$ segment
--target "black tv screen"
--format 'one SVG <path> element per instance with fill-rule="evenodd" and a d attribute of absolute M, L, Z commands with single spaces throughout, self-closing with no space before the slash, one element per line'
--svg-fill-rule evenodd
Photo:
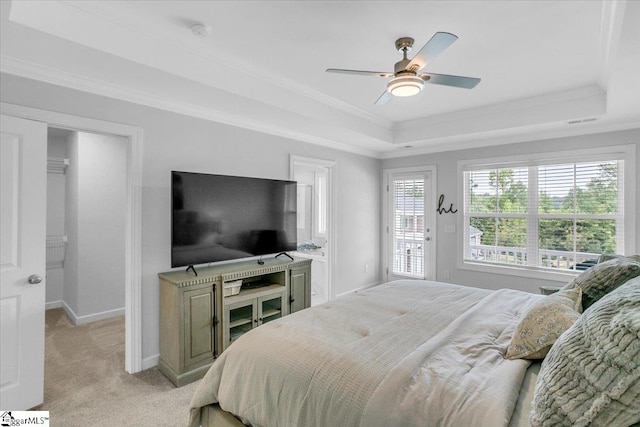
<path fill-rule="evenodd" d="M 292 251 L 296 249 L 297 232 L 296 215 L 297 202 L 296 182 L 279 180 L 172 171 L 172 230 L 171 261 L 172 267 L 187 266 Z"/>

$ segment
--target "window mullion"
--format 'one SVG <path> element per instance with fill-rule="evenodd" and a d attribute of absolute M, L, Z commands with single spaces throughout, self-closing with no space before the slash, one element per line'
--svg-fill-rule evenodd
<path fill-rule="evenodd" d="M 494 251 L 495 255 L 499 260 L 500 254 L 498 250 L 499 244 L 499 237 L 500 215 L 501 215 L 499 203 L 500 194 L 499 193 L 499 183 L 500 169 L 495 169 L 495 204 L 494 211 L 496 215 L 494 222 L 495 233 L 494 234 Z"/>
<path fill-rule="evenodd" d="M 530 166 L 528 169 L 528 203 L 527 212 L 526 235 L 526 240 L 527 266 L 536 267 L 540 266 L 539 233 L 538 219 L 539 207 L 538 172 L 537 166 Z"/>
<path fill-rule="evenodd" d="M 577 165 L 575 162 L 573 165 L 573 187 L 574 189 L 573 194 L 574 202 L 573 206 L 574 210 L 573 227 L 573 260 L 574 266 L 577 261 L 577 224 L 578 204 L 578 200 L 577 195 L 578 191 L 577 178 Z"/>
<path fill-rule="evenodd" d="M 624 185 L 625 167 L 623 161 L 616 161 L 617 175 L 617 191 L 616 234 L 616 252 L 620 254 L 625 253 L 625 233 L 624 218 L 625 214 Z"/>

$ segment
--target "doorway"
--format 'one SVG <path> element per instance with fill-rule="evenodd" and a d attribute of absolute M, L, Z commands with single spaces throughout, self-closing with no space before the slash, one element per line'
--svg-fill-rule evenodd
<path fill-rule="evenodd" d="M 383 245 L 386 281 L 407 278 L 432 280 L 436 277 L 435 268 L 436 229 L 435 224 L 435 194 L 437 190 L 435 179 L 435 166 L 384 170 L 384 216 Z"/>
<path fill-rule="evenodd" d="M 0 103 L 2 114 L 45 123 L 52 127 L 115 135 L 119 135 L 127 140 L 127 160 L 126 173 L 127 177 L 126 194 L 125 256 L 125 370 L 129 373 L 135 373 L 155 365 L 155 359 L 151 357 L 142 361 L 142 350 L 141 275 L 141 200 L 142 178 L 142 155 L 143 133 L 141 128 L 93 119 L 11 104 Z M 40 308 L 44 316 L 44 305 Z"/>
<path fill-rule="evenodd" d="M 75 396 L 76 389 L 67 384 L 79 384 L 100 378 L 87 374 L 97 366 L 108 367 L 112 371 L 124 371 L 125 354 L 125 291 L 127 139 L 119 136 L 48 127 L 47 138 L 47 187 L 45 335 L 44 406 L 48 411 L 57 407 L 56 402 Z M 70 363 L 75 369 L 66 369 Z"/>
<path fill-rule="evenodd" d="M 311 305 L 317 305 L 335 298 L 332 275 L 334 262 L 333 256 L 335 252 L 334 243 L 335 205 L 334 201 L 335 191 L 334 186 L 335 162 L 291 155 L 290 170 L 291 179 L 298 182 L 297 197 L 297 211 L 298 247 L 297 256 L 311 259 L 311 280 L 312 284 L 311 297 Z"/>
<path fill-rule="evenodd" d="M 47 146 L 47 211 L 46 266 L 47 270 L 46 293 L 46 309 L 63 308 L 75 326 L 125 314 L 125 254 L 127 141 L 124 137 L 49 127 Z"/>

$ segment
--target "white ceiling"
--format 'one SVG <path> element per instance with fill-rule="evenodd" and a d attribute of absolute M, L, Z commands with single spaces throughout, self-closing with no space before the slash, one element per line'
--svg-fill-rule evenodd
<path fill-rule="evenodd" d="M 640 126 L 640 29 L 640 2 L 610 1 L 253 1 L 22 1 L 2 2 L 1 71 L 192 115 L 376 157 L 390 157 Z M 401 56 L 394 48 L 395 39 L 406 35 L 415 38 L 414 54 L 437 31 L 453 32 L 460 38 L 426 68 L 430 72 L 480 77 L 482 83 L 470 90 L 428 84 L 418 96 L 394 99 L 384 106 L 373 105 L 386 86 L 387 79 L 325 73 L 326 68 L 390 71 Z M 189 29 L 193 23 L 205 23 L 213 30 L 208 38 L 196 38 Z M 569 125 L 569 121 L 594 117 L 598 120 Z"/>

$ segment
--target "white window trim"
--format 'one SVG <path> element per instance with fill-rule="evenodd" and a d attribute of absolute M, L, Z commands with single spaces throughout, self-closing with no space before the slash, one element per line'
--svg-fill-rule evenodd
<path fill-rule="evenodd" d="M 457 177 L 458 195 L 458 205 L 464 207 L 468 192 L 464 187 L 464 171 L 474 170 L 543 164 L 574 162 L 611 159 L 615 158 L 625 160 L 623 172 L 624 180 L 624 212 L 625 254 L 637 254 L 636 239 L 636 146 L 632 144 L 583 149 L 578 152 L 574 150 L 478 159 L 462 160 L 457 162 Z M 462 230 L 457 242 L 457 252 L 456 257 L 458 269 L 555 281 L 566 282 L 580 273 L 569 271 L 548 271 L 539 267 L 513 266 L 475 262 L 464 259 L 464 244 L 469 235 L 464 226 L 464 212 L 457 219 L 458 230 Z"/>

